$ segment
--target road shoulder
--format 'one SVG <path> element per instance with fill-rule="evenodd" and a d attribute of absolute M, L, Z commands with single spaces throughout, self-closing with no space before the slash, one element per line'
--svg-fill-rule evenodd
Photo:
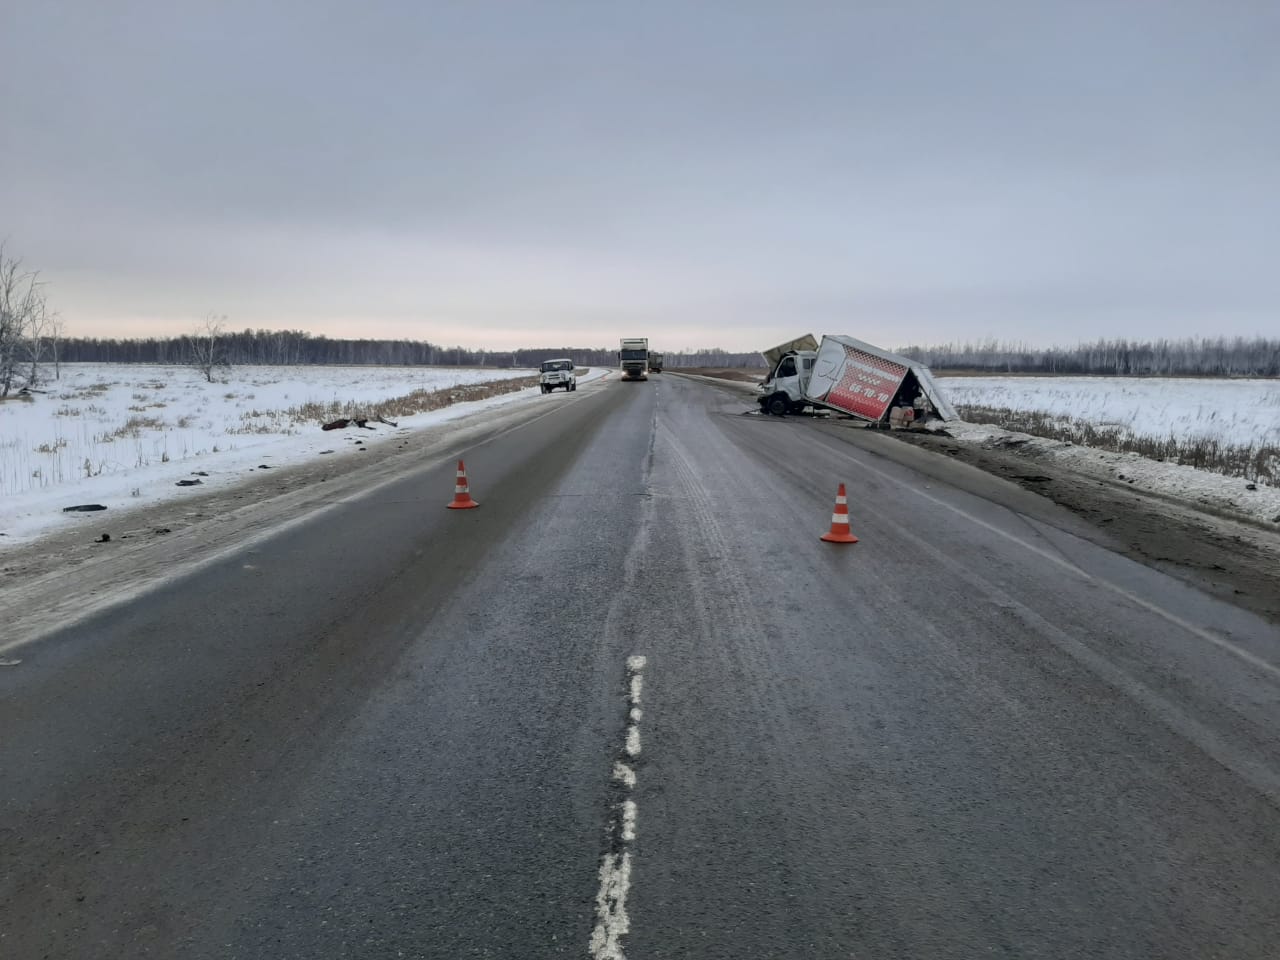
<path fill-rule="evenodd" d="M 503 406 L 399 436 L 396 441 L 267 471 L 250 473 L 230 486 L 196 492 L 181 501 L 168 501 L 110 514 L 86 514 L 64 530 L 0 552 L 0 620 L 6 627 L 0 640 L 0 655 L 44 633 L 95 612 L 127 601 L 149 589 L 250 545 L 295 523 L 314 518 L 327 509 L 372 493 L 409 472 L 455 459 L 462 450 L 529 423 L 559 408 L 594 396 L 586 390 L 553 406 L 543 403 Z M 444 504 L 452 487 L 440 494 Z"/>
<path fill-rule="evenodd" d="M 809 425 L 944 482 L 1112 550 L 1280 625 L 1280 534 L 1188 500 L 1182 500 L 1071 469 L 1038 456 L 1035 446 L 993 449 L 940 434 L 911 431 L 878 431 L 852 420 L 796 417 L 795 426 Z M 686 376 L 738 395 L 752 407 L 757 385 L 703 376 Z"/>
<path fill-rule="evenodd" d="M 992 449 L 958 442 L 947 436 L 907 431 L 880 432 L 846 427 L 843 432 L 871 435 L 877 451 L 968 489 L 955 468 L 974 468 L 1008 483 L 970 490 L 1026 514 L 1052 522 L 1035 503 L 1051 503 L 1065 509 L 1082 522 L 1070 524 L 1068 531 L 1161 571 L 1214 596 L 1248 610 L 1273 623 L 1280 623 L 1280 535 L 1252 524 L 1206 511 L 1193 503 L 1182 502 L 1064 468 L 1061 464 L 1044 462 L 1031 451 Z"/>

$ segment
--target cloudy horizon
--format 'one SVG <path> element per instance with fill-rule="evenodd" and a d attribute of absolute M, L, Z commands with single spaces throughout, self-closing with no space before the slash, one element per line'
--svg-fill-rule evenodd
<path fill-rule="evenodd" d="M 48 295 L 74 337 L 184 334 L 205 313 L 225 314 L 230 328 L 289 328 L 346 337 L 401 337 L 496 350 L 536 344 L 606 345 L 620 336 L 646 334 L 663 348 L 752 350 L 806 331 L 847 333 L 887 345 L 995 338 L 1045 345 L 1106 337 L 1255 336 L 1280 330 L 1280 280 L 1271 247 L 1280 212 L 1280 7 L 1252 2 L 1006 2 L 610 4 L 593 3 L 149 4 L 108 5 L 76 0 L 9 10 L 0 44 L 0 76 L 11 95 L 0 141 L 0 240 L 49 282 Z"/>

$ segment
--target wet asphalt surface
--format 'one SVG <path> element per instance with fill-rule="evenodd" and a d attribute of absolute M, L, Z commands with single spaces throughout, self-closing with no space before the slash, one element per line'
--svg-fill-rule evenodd
<path fill-rule="evenodd" d="M 602 860 L 628 854 L 626 900 L 609 902 L 616 936 L 594 956 L 875 958 L 1276 957 L 1280 934 L 1280 632 L 1257 618 L 1077 536 L 1079 518 L 1020 500 L 1004 482 L 915 470 L 884 436 L 746 415 L 740 394 L 666 375 L 538 399 L 556 412 L 464 451 L 480 510 L 448 511 L 454 463 L 423 463 L 396 483 L 22 649 L 21 666 L 0 671 L 0 957 L 592 957 Z M 823 544 L 838 481 L 848 482 L 856 546 Z M 642 719 L 630 718 L 629 657 L 645 656 Z M 635 803 L 634 837 L 619 841 L 619 804 Z M 624 749 L 629 724 L 641 733 L 634 756 Z M 636 776 L 632 787 L 613 777 L 619 761 Z"/>

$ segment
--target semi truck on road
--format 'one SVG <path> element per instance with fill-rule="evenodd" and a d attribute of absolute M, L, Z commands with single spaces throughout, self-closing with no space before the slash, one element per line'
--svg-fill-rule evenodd
<path fill-rule="evenodd" d="M 664 361 L 664 355 L 659 352 L 649 352 L 649 370 L 653 373 L 658 373 L 662 372 Z"/>
<path fill-rule="evenodd" d="M 623 338 L 620 343 L 619 357 L 621 369 L 621 380 L 647 380 L 649 365 L 648 338 Z"/>
<path fill-rule="evenodd" d="M 759 402 L 763 412 L 780 416 L 809 408 L 831 410 L 871 422 L 910 422 L 932 416 L 943 420 L 956 419 L 956 413 L 937 386 L 927 367 L 849 336 L 824 335 L 820 343 L 810 334 L 762 352 L 771 370 L 761 386 Z"/>

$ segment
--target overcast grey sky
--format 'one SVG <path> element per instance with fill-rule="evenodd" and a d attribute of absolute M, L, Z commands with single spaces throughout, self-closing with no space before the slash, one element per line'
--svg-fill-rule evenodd
<path fill-rule="evenodd" d="M 339 336 L 401 336 L 496 349 L 527 344 L 602 345 L 643 333 L 668 350 L 712 345 L 751 350 L 805 332 L 845 332 L 888 345 L 992 336 L 1046 343 L 1116 335 L 1280 334 L 1280 1 L 820 2 L 567 2 L 237 3 L 0 0 L 0 239 L 43 273 L 72 334 L 122 336 L 186 331 L 206 312 L 226 314 L 231 327 L 297 327 Z"/>

